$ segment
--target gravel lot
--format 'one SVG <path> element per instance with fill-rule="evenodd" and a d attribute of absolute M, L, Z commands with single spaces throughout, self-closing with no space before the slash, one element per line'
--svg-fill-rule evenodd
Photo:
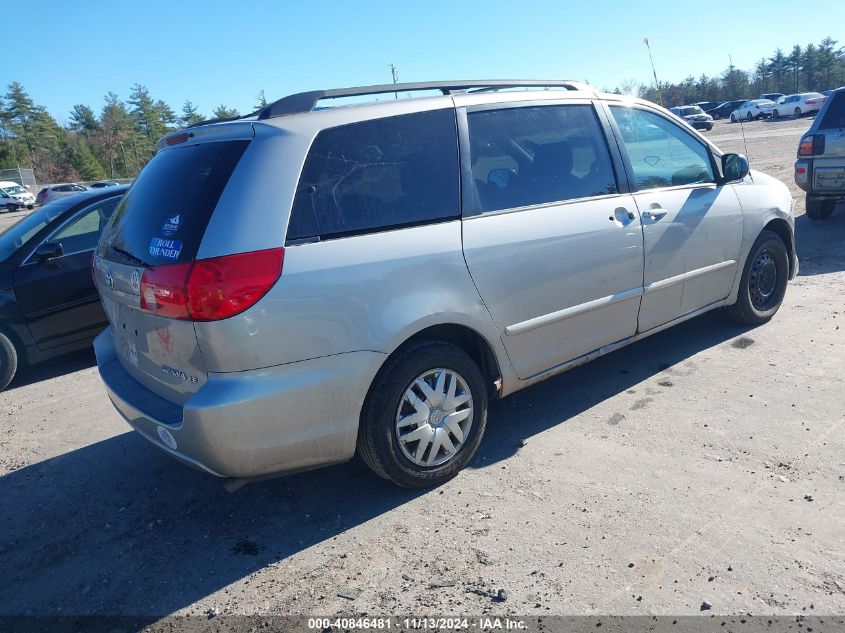
<path fill-rule="evenodd" d="M 456 614 L 698 614 L 704 601 L 718 614 L 845 614 L 845 285 L 845 212 L 841 209 L 826 223 L 796 220 L 802 274 L 789 287 L 783 308 L 770 324 L 751 329 L 734 326 L 718 312 L 706 315 L 493 404 L 487 434 L 473 465 L 449 484 L 424 492 L 397 489 L 371 475 L 360 462 L 251 485 L 229 495 L 218 480 L 183 467 L 132 433 L 109 404 L 88 352 L 27 371 L 0 398 L 0 614 Z M 792 187 L 800 215 L 804 204 L 790 178 L 794 151 L 808 120 L 746 123 L 747 150 L 753 166 L 780 178 Z M 708 136 L 726 150 L 745 151 L 739 126 L 720 121 Z M 344 587 L 362 591 L 352 600 L 337 596 Z M 491 597 L 502 588 L 506 600 Z"/>

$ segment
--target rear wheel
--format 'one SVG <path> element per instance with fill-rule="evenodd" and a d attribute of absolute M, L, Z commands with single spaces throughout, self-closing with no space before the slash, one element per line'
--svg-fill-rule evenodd
<path fill-rule="evenodd" d="M 387 361 L 374 382 L 362 412 L 358 438 L 358 451 L 365 462 L 376 474 L 404 487 L 425 487 L 440 484 L 452 478 L 472 459 L 483 437 L 487 416 L 487 394 L 482 374 L 475 362 L 460 348 L 442 341 L 423 340 L 409 345 Z"/>
<path fill-rule="evenodd" d="M 779 118 L 779 111 L 776 109 L 774 109 L 772 113 L 772 118 L 776 119 Z"/>
<path fill-rule="evenodd" d="M 746 117 L 749 122 L 753 121 L 754 119 L 754 117 L 752 113 L 750 112 L 748 112 Z"/>
<path fill-rule="evenodd" d="M 789 275 L 789 261 L 786 246 L 779 236 L 771 231 L 765 230 L 760 233 L 752 248 L 746 261 L 740 283 L 740 287 L 736 303 L 728 307 L 728 313 L 734 321 L 745 324 L 761 324 L 771 319 L 780 307 L 785 293 Z"/>
<path fill-rule="evenodd" d="M 17 208 L 17 206 L 11 203 L 10 203 L 5 206 L 7 212 L 14 212 Z"/>
<path fill-rule="evenodd" d="M 815 196 L 807 195 L 805 201 L 805 205 L 807 216 L 813 220 L 824 220 L 830 217 L 836 205 L 836 200 L 821 198 Z"/>
<path fill-rule="evenodd" d="M 10 339 L 0 331 L 0 391 L 6 388 L 14 377 L 17 370 L 18 362 L 18 358 L 16 348 Z"/>
<path fill-rule="evenodd" d="M 800 118 L 802 114 L 800 107 L 796 107 L 794 110 L 794 115 L 796 118 Z"/>
<path fill-rule="evenodd" d="M 731 123 L 736 123 L 737 121 L 737 120 L 734 114 L 732 114 L 731 113 L 730 118 Z"/>

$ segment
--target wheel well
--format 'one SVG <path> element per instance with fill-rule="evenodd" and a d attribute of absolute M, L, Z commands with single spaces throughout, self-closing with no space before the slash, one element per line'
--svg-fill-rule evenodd
<path fill-rule="evenodd" d="M 476 363 L 484 376 L 490 398 L 497 397 L 501 389 L 501 372 L 495 354 L 486 339 L 474 330 L 466 326 L 455 324 L 440 324 L 423 329 L 404 342 L 393 354 L 412 342 L 422 340 L 438 340 L 450 343 L 458 347 L 468 354 Z"/>
<path fill-rule="evenodd" d="M 794 260 L 793 255 L 795 246 L 793 242 L 793 234 L 787 222 L 782 219 L 772 219 L 763 229 L 774 232 L 779 236 L 786 246 L 787 251 L 789 255 L 790 277 L 792 276 L 793 272 Z"/>

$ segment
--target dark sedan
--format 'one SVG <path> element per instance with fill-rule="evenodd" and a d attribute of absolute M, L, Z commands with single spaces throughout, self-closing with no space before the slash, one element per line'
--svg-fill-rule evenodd
<path fill-rule="evenodd" d="M 732 112 L 749 100 L 747 99 L 742 99 L 738 100 L 730 101 L 721 104 L 717 107 L 707 111 L 707 114 L 718 120 L 719 118 L 729 117 Z"/>
<path fill-rule="evenodd" d="M 90 345 L 92 340 L 107 323 L 91 274 L 91 258 L 102 231 L 128 187 L 117 186 L 87 192 L 59 199 L 47 204 L 0 233 L 0 391 L 6 387 L 20 366 L 32 364 Z"/>

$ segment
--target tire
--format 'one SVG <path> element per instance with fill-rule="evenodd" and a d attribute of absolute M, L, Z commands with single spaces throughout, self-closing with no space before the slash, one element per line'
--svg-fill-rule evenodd
<path fill-rule="evenodd" d="M 6 205 L 6 211 L 8 212 L 12 212 L 16 211 L 17 207 L 16 205 L 10 203 Z"/>
<path fill-rule="evenodd" d="M 805 199 L 805 207 L 807 216 L 812 220 L 825 220 L 830 217 L 836 205 L 836 200 L 821 198 L 815 196 L 807 195 Z"/>
<path fill-rule="evenodd" d="M 789 275 L 789 259 L 786 245 L 776 233 L 764 229 L 755 241 L 750 251 L 741 276 L 739 292 L 736 303 L 728 307 L 727 312 L 734 321 L 743 324 L 755 325 L 764 323 L 771 319 L 778 310 L 784 297 Z"/>
<path fill-rule="evenodd" d="M 731 114 L 730 117 L 730 122 L 732 123 L 736 123 L 737 121 L 737 120 L 734 114 Z"/>
<path fill-rule="evenodd" d="M 802 112 L 800 108 L 798 107 L 796 107 L 793 113 L 796 118 L 800 118 L 802 116 Z"/>
<path fill-rule="evenodd" d="M 15 376 L 18 366 L 18 357 L 16 349 L 13 343 L 4 333 L 0 332 L 0 391 L 4 390 Z"/>
<path fill-rule="evenodd" d="M 752 122 L 754 119 L 754 117 L 752 113 L 750 112 L 748 112 L 746 117 L 747 119 L 747 121 Z"/>
<path fill-rule="evenodd" d="M 718 113 L 714 113 L 710 116 L 712 116 L 714 120 L 719 120 L 721 119 L 721 115 L 718 114 Z"/>
<path fill-rule="evenodd" d="M 476 363 L 461 349 L 451 344 L 433 340 L 422 340 L 410 344 L 388 360 L 375 379 L 362 410 L 357 443 L 360 456 L 374 473 L 400 486 L 418 488 L 439 485 L 454 477 L 475 455 L 486 428 L 488 401 L 484 378 Z M 398 422 L 404 415 L 407 419 L 421 414 L 423 423 L 411 421 L 407 425 L 417 425 L 405 432 L 406 436 L 420 429 L 431 429 L 432 436 L 421 435 L 427 440 L 418 461 L 433 462 L 431 466 L 414 462 L 423 440 L 400 442 Z M 461 420 L 463 441 L 443 423 L 450 410 L 457 413 L 468 409 L 472 412 Z M 455 406 L 442 406 L 435 396 L 445 396 L 453 383 L 460 399 L 469 393 L 470 399 Z M 443 445 L 437 443 L 444 436 L 456 451 L 451 456 Z M 433 396 L 430 400 L 418 386 L 421 380 L 426 383 Z M 442 391 L 437 389 L 443 372 L 453 372 L 445 377 Z M 416 404 L 412 405 L 405 395 L 411 392 L 416 396 Z M 437 454 L 430 454 L 436 444 Z M 434 401 L 436 406 L 428 407 Z"/>
<path fill-rule="evenodd" d="M 772 118 L 774 119 L 778 119 L 779 117 L 779 113 L 777 109 L 774 109 L 772 113 Z"/>

